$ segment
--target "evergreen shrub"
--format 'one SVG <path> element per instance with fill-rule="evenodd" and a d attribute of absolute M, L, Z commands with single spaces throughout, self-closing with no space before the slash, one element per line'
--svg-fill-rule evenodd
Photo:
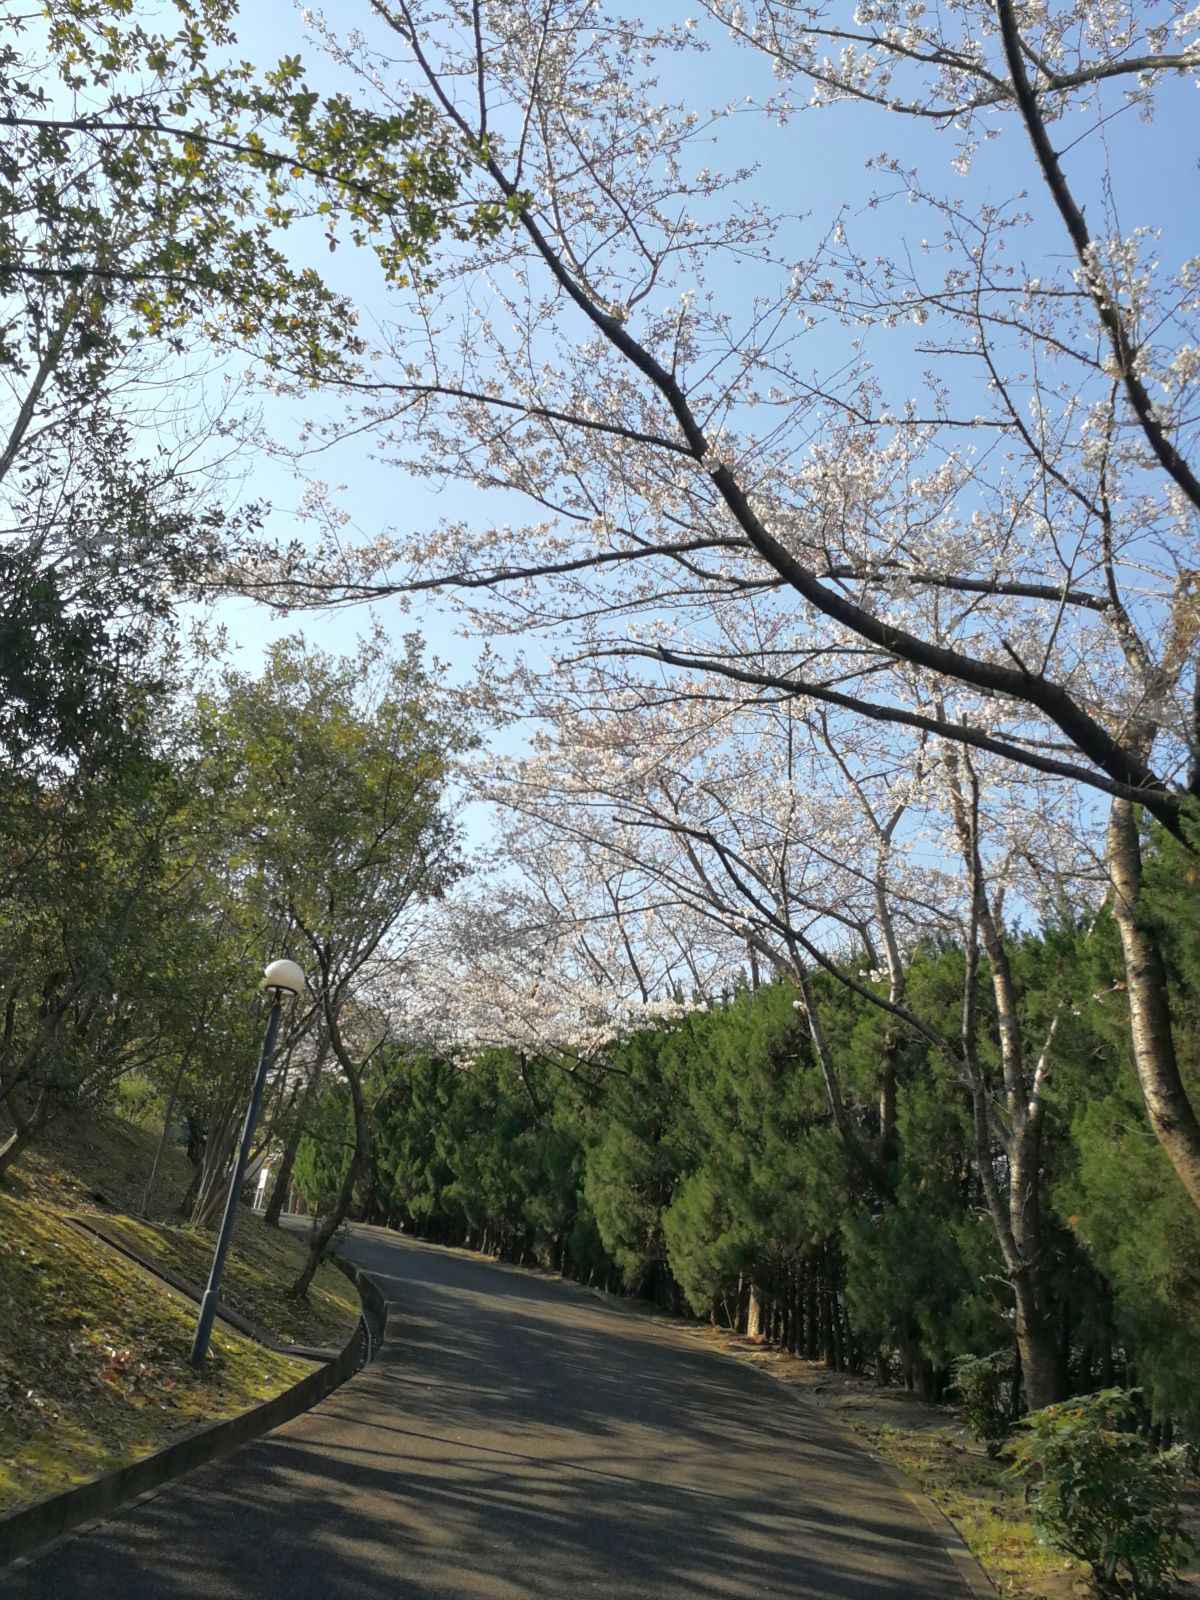
<path fill-rule="evenodd" d="M 1179 1501 L 1185 1469 L 1185 1447 L 1155 1453 L 1133 1429 L 1133 1407 L 1130 1395 L 1116 1388 L 1044 1408 L 1024 1419 L 1014 1450 L 1014 1471 L 1033 1477 L 1031 1504 L 1039 1531 L 1051 1544 L 1089 1564 L 1098 1588 L 1104 1594 L 1132 1596 L 1136 1600 L 1163 1594 L 1193 1548 L 1181 1525 Z"/>
<path fill-rule="evenodd" d="M 1004 1385 L 1009 1364 L 1006 1352 L 997 1352 L 990 1355 L 978 1357 L 969 1355 L 960 1356 L 953 1363 L 954 1385 L 963 1407 L 971 1435 L 986 1445 L 989 1456 L 998 1456 L 1009 1429 L 1009 1418 L 1004 1396 Z"/>

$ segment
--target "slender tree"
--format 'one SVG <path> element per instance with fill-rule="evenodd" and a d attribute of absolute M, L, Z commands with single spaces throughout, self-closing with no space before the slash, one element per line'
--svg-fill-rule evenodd
<path fill-rule="evenodd" d="M 353 1154 L 334 1202 L 311 1237 L 307 1263 L 292 1290 L 304 1295 L 322 1251 L 349 1210 L 356 1182 L 370 1161 L 371 1133 L 364 1087 L 365 1065 L 389 1035 L 389 1019 L 372 1002 L 370 989 L 386 971 L 402 974 L 421 928 L 420 907 L 449 887 L 461 870 L 457 830 L 447 803 L 451 765 L 470 742 L 466 728 L 423 666 L 415 637 L 396 656 L 377 638 L 363 643 L 356 658 L 337 660 L 294 640 L 275 648 L 258 680 L 230 671 L 220 694 L 203 705 L 201 739 L 214 771 L 214 804 L 230 846 L 224 868 L 229 892 L 269 913 L 308 972 L 321 1037 L 344 1079 L 353 1112 Z"/>

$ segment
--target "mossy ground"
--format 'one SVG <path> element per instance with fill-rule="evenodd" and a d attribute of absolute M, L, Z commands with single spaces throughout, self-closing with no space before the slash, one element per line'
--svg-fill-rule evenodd
<path fill-rule="evenodd" d="M 941 1508 L 1002 1594 L 1017 1600 L 1052 1600 L 1094 1593 L 1084 1567 L 1039 1542 L 1026 1508 L 1023 1487 L 1007 1476 L 1004 1462 L 990 1459 L 982 1448 L 968 1442 L 961 1428 L 912 1429 L 892 1424 L 877 1426 L 856 1424 L 883 1457 L 902 1470 Z"/>
<path fill-rule="evenodd" d="M 177 1208 L 192 1172 L 182 1152 L 170 1148 L 164 1157 L 149 1225 L 127 1214 L 139 1210 L 155 1142 L 152 1134 L 114 1118 L 96 1115 L 54 1128 L 16 1167 L 0 1197 L 0 1511 L 63 1489 L 160 1447 L 181 1431 L 233 1414 L 284 1390 L 312 1369 L 311 1363 L 278 1354 L 217 1324 L 205 1370 L 197 1375 L 188 1364 L 196 1305 L 67 1220 L 83 1211 L 101 1212 L 109 1226 L 128 1233 L 186 1277 L 204 1279 L 213 1238 L 164 1220 Z M 352 1332 L 359 1311 L 353 1289 L 336 1269 L 323 1265 L 308 1301 L 298 1306 L 283 1294 L 304 1260 L 302 1245 L 242 1212 L 226 1277 L 229 1302 L 272 1335 L 302 1343 L 342 1345 Z"/>
<path fill-rule="evenodd" d="M 294 1301 L 279 1291 L 294 1279 L 303 1261 L 303 1247 L 291 1234 L 264 1227 L 257 1217 L 240 1216 L 222 1281 L 221 1300 L 276 1339 L 304 1345 L 341 1347 L 353 1332 L 359 1318 L 359 1302 L 350 1281 L 334 1267 L 322 1261 L 305 1300 Z M 121 1216 L 107 1218 L 110 1229 L 191 1282 L 202 1286 L 206 1280 L 215 1242 L 215 1232 Z"/>

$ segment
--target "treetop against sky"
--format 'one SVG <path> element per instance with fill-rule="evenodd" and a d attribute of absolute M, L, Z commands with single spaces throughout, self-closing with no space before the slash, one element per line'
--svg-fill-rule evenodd
<path fill-rule="evenodd" d="M 1181 185 L 1185 75 L 1153 70 L 1190 47 L 1182 16 L 1104 34 L 1021 12 L 1039 62 L 1043 131 L 1053 130 L 1070 187 L 1061 205 L 998 66 L 1005 41 L 990 12 L 962 11 L 964 39 L 929 41 L 925 13 L 845 21 L 786 7 L 683 19 L 665 6 L 637 26 L 589 9 L 370 7 L 345 39 L 308 15 L 317 53 L 271 70 L 305 117 L 390 115 L 420 92 L 446 138 L 475 143 L 485 162 L 467 174 L 474 199 L 524 207 L 524 223 L 442 249 L 435 282 L 414 287 L 374 250 L 341 248 L 327 260 L 364 344 L 344 382 L 317 393 L 308 347 L 274 341 L 266 420 L 283 452 L 255 470 L 252 494 L 272 498 L 288 473 L 340 463 L 349 491 L 309 481 L 296 497 L 302 527 L 322 541 L 312 564 L 299 548 L 266 555 L 247 585 L 301 601 L 357 596 L 411 603 L 432 584 L 459 598 L 458 623 L 469 636 L 537 635 L 527 666 L 510 638 L 489 667 L 497 694 L 538 690 L 543 721 L 558 682 L 576 704 L 714 670 L 740 695 L 796 693 L 923 733 L 939 730 L 1049 775 L 1152 798 L 1187 763 L 1188 483 L 1165 457 L 1191 438 L 1190 320 L 1187 210 L 1164 199 Z M 1122 400 L 1100 282 L 1141 342 L 1132 393 L 1162 392 L 1141 420 Z M 279 271 L 303 274 L 328 220 L 309 204 L 281 237 Z M 896 49 L 908 63 L 936 48 L 955 71 L 922 79 L 928 103 L 893 93 Z M 1071 259 L 1070 206 L 1116 230 Z M 268 44 L 260 11 L 230 55 Z M 301 412 L 298 454 L 287 459 L 289 419 Z M 832 37 L 865 26 L 882 45 Z"/>
<path fill-rule="evenodd" d="M 1061 320 L 1079 297 L 1065 234 L 1013 109 L 994 88 L 998 33 L 988 14 L 963 10 L 962 32 L 979 29 L 979 64 L 938 45 L 957 65 L 918 108 L 899 95 L 881 52 L 827 30 L 864 28 L 883 38 L 896 20 L 881 12 L 851 23 L 786 6 L 688 19 L 663 6 L 635 30 L 590 11 L 552 10 L 539 58 L 537 17 L 516 7 L 478 13 L 488 44 L 482 77 L 470 65 L 474 22 L 470 11 L 368 7 L 341 45 L 311 13 L 244 16 L 236 51 L 274 59 L 289 27 L 318 34 L 295 86 L 380 110 L 432 90 L 401 34 L 410 19 L 427 65 L 458 36 L 468 49 L 446 81 L 455 111 L 484 95 L 484 127 L 460 129 L 515 157 L 531 198 L 582 254 L 567 258 L 598 307 L 651 351 L 670 350 L 717 463 L 728 447 L 747 494 L 788 544 L 811 548 L 813 518 L 838 517 L 836 582 L 895 574 L 884 610 L 952 637 L 965 621 L 904 587 L 971 553 L 976 569 L 1011 558 L 1004 523 L 1020 517 L 1028 582 L 1067 569 L 1076 634 L 1067 652 L 1063 622 L 1050 627 L 1061 673 L 1109 658 L 1093 641 L 1111 629 L 1106 594 L 1074 578 L 1096 560 L 1084 510 L 1040 467 L 1048 501 L 1042 524 L 1010 484 L 1009 441 L 1054 417 L 1056 455 L 1086 469 L 1106 377 L 1101 357 L 1063 358 Z M 353 303 L 372 355 L 351 394 L 352 415 L 308 388 L 272 397 L 266 422 L 285 446 L 298 411 L 312 467 L 331 479 L 298 492 L 288 462 L 256 466 L 253 495 L 287 503 L 344 555 L 340 575 L 428 580 L 463 562 L 460 581 L 537 556 L 602 545 L 612 584 L 506 587 L 509 604 L 476 592 L 466 631 L 574 633 L 581 613 L 620 618 L 603 643 L 639 648 L 671 626 L 683 661 L 712 656 L 713 612 L 694 605 L 683 633 L 661 562 L 638 589 L 618 533 L 668 520 L 717 523 L 728 513 L 679 440 L 656 458 L 661 402 L 591 349 L 589 327 L 559 287 L 539 303 L 536 253 L 505 229 L 495 247 L 445 250 L 436 291 L 396 290 L 369 251 L 341 249 L 320 266 Z M 1109 77 L 1114 59 L 1187 49 L 1187 22 L 1168 11 L 1095 40 L 1095 17 L 1032 19 L 1047 76 L 1057 71 L 1065 88 L 1045 99 L 1054 133 L 1073 118 L 1064 157 L 1082 211 L 1119 225 L 1127 256 L 1186 257 L 1189 208 L 1172 203 L 1186 183 L 1188 79 L 1160 74 L 1153 87 L 1155 122 L 1146 123 L 1147 70 Z M 1127 611 L 1157 627 L 1169 571 L 1132 462 L 1114 502 L 1134 508 L 1115 520 Z M 986 293 L 1022 309 L 968 330 L 969 262 L 978 256 L 991 274 Z M 1045 645 L 1045 618 L 1028 605 L 1005 619 L 1004 649 L 1027 661 L 1027 639 Z M 322 243 L 322 222 L 298 217 L 284 246 L 299 264 Z M 995 598 L 969 601 L 967 645 L 985 637 Z M 911 13 L 903 49 L 927 48 L 925 13 Z M 536 403 L 556 391 L 564 405 L 559 438 Z M 1119 686 L 1097 676 L 1086 698 L 1108 704 Z M 1186 388 L 1186 341 L 1167 365 Z M 813 67 L 812 40 L 825 38 L 832 65 Z M 1187 310 L 1176 304 L 1156 327 L 1179 325 Z M 777 600 L 786 623 L 797 610 L 786 590 Z M 851 102 L 797 112 L 808 98 Z M 953 119 L 945 107 L 973 74 Z M 607 139 L 609 171 L 594 164 Z M 908 524 L 905 549 L 888 544 Z"/>
<path fill-rule="evenodd" d="M 1122 944 L 1133 1054 L 1151 1125 L 1200 1206 L 1200 1127 L 1180 1065 L 1167 969 L 1142 905 L 1146 817 L 1191 849 L 1199 790 L 1200 275 L 1190 105 L 1199 68 L 1196 16 L 1177 6 L 1081 8 L 967 0 L 949 10 L 762 5 L 632 19 L 572 0 L 368 0 L 360 13 L 299 16 L 312 68 L 279 37 L 232 40 L 230 7 L 209 0 L 172 41 L 149 34 L 132 11 L 51 7 L 65 108 L 16 82 L 11 115 L 35 177 L 10 159 L 7 265 L 25 343 L 48 373 L 62 365 L 43 324 L 89 334 L 70 349 L 85 400 L 67 418 L 110 419 L 113 482 L 156 476 L 126 456 L 155 426 L 121 386 L 131 351 L 145 392 L 174 384 L 219 419 L 203 436 L 242 446 L 247 499 L 291 498 L 291 515 L 195 523 L 214 536 L 184 552 L 228 590 L 289 609 L 440 605 L 467 645 L 450 645 L 465 701 L 492 712 L 502 733 L 477 770 L 478 792 L 504 815 L 507 880 L 492 897 L 492 998 L 524 962 L 526 1016 L 602 1032 L 627 999 L 709 988 L 742 966 L 783 972 L 795 986 L 836 1126 L 852 1134 L 811 977 L 821 967 L 888 1017 L 878 1088 L 882 1150 L 894 1125 L 900 1032 L 933 1048 L 971 1100 L 979 1175 L 1033 1353 L 1043 1332 L 1029 1215 L 1064 992 L 1027 1015 L 1012 962 L 1019 910 L 1091 931 L 1105 895 Z M 908 957 L 929 945 L 963 951 L 963 990 L 952 1025 L 907 986 Z M 39 561 L 75 430 L 59 417 L 22 522 Z M 247 364 L 263 417 L 235 419 L 223 386 Z M 451 940 L 441 976 L 482 959 Z M 364 1107 L 348 1060 L 360 1155 Z M 999 1190 L 995 1149 L 1007 1152 L 1012 1181 Z M 210 375 L 192 371 L 192 350 L 214 352 Z M 106 530 L 138 531 L 106 506 Z M 128 546 L 147 597 L 154 578 Z"/>
<path fill-rule="evenodd" d="M 277 329 L 261 351 L 272 372 L 267 423 L 286 452 L 288 411 L 304 410 L 298 454 L 255 477 L 269 495 L 292 465 L 344 461 L 353 492 L 308 482 L 296 510 L 321 542 L 311 565 L 297 545 L 247 570 L 247 588 L 303 600 L 457 592 L 466 633 L 541 635 L 558 677 L 583 662 L 594 684 L 717 670 L 744 689 L 803 694 L 902 726 L 946 733 L 1052 775 L 1144 797 L 1167 818 L 1188 747 L 1189 520 L 1194 271 L 1160 187 L 1178 189 L 1191 22 L 1179 12 L 1098 20 L 1003 7 L 936 23 L 919 10 L 847 20 L 789 6 L 679 18 L 667 6 L 635 25 L 590 9 L 369 7 L 343 40 L 319 15 L 297 19 L 317 37 L 314 75 L 288 55 L 256 87 L 246 67 L 178 92 L 169 113 L 185 122 L 202 100 L 230 117 L 287 113 L 302 177 L 319 129 L 352 127 L 369 166 L 378 129 L 425 106 L 407 138 L 477 150 L 467 203 L 521 214 L 520 224 L 444 245 L 434 283 L 397 271 L 368 214 L 363 248 L 334 254 L 331 306 L 359 325 L 340 384 L 313 393 L 326 358 Z M 283 236 L 261 241 L 281 279 L 302 282 L 330 221 L 324 204 L 291 205 L 290 178 L 247 147 Z M 240 188 L 224 243 L 234 277 L 245 265 L 252 191 Z M 1005 18 L 1034 75 L 1008 70 Z M 380 526 L 400 483 L 408 525 Z M 171 134 L 139 123 L 133 137 L 172 148 Z M 85 103 L 67 140 L 95 135 Z"/>
<path fill-rule="evenodd" d="M 651 67 L 616 29 L 588 31 L 589 62 L 561 70 L 579 97 L 517 162 L 553 224 L 578 235 L 572 268 L 597 307 L 650 351 L 671 352 L 718 464 L 725 449 L 774 526 L 810 545 L 813 515 L 838 514 L 837 553 L 856 579 L 855 561 L 908 578 L 973 554 L 977 568 L 1012 561 L 1007 522 L 1020 518 L 1025 583 L 1066 571 L 1075 634 L 1063 672 L 1102 659 L 1089 640 L 1109 626 L 1107 595 L 1074 580 L 1096 572 L 1096 516 L 1048 468 L 1094 471 L 1109 375 L 1095 353 L 1062 219 L 1045 194 L 1034 153 L 1010 106 L 972 113 L 980 142 L 963 172 L 971 132 L 859 103 L 766 117 L 771 64 L 705 21 L 662 39 Z M 398 306 L 364 283 L 354 291 L 364 315 L 379 324 L 379 358 L 359 385 L 353 439 L 405 464 L 404 496 L 435 488 L 449 515 L 436 533 L 397 523 L 395 543 L 378 540 L 379 515 L 358 505 L 375 472 L 361 471 L 341 511 L 310 495 L 309 508 L 345 549 L 362 526 L 367 550 L 350 579 L 388 563 L 422 583 L 460 559 L 468 582 L 532 550 L 540 561 L 607 539 L 627 641 L 630 588 L 614 525 L 665 516 L 719 521 L 726 513 L 677 438 L 663 450 L 660 405 L 561 287 L 539 284 L 537 251 L 508 232 L 488 251 L 446 256 L 437 298 Z M 1152 249 L 1167 263 L 1191 247 L 1171 233 L 1190 213 L 1169 201 L 1184 181 L 1186 81 L 1163 80 L 1151 125 L 1124 98 L 1133 77 L 1068 97 L 1080 124 L 1065 157 L 1083 209 L 1120 223 L 1128 263 Z M 1115 502 L 1126 608 L 1154 623 L 1174 574 L 1150 563 L 1161 536 L 1131 457 Z M 499 154 L 519 139 L 532 69 L 518 58 L 534 21 L 510 7 L 486 57 L 487 133 Z M 401 72 L 396 32 L 381 12 L 364 23 L 334 67 L 375 73 L 367 92 L 386 96 Z M 479 628 L 560 626 L 571 602 L 533 604 L 516 586 L 513 606 L 476 605 Z M 1054 459 L 1036 470 L 1050 500 L 1040 520 L 1011 462 L 1037 445 L 1030 418 L 1052 443 Z M 605 137 L 621 152 L 619 181 L 641 209 L 622 215 L 594 161 Z M 1155 326 L 1177 336 L 1167 364 L 1186 388 L 1186 305 L 1173 304 Z M 454 32 L 455 17 L 423 11 L 415 20 L 430 53 Z M 986 262 L 991 310 L 972 326 L 971 261 Z M 662 624 L 664 582 L 658 567 L 639 597 L 649 628 Z M 538 526 L 494 529 L 482 487 L 503 517 L 532 502 Z M 449 106 L 477 92 L 466 58 L 449 67 Z M 627 94 L 610 105 L 609 47 L 628 56 Z M 1008 620 L 1008 647 L 1021 657 L 1033 605 Z M 747 89 L 710 117 L 714 81 Z M 930 626 L 947 635 L 966 625 L 944 608 Z M 1097 680 L 1087 690 L 1092 704 L 1111 702 L 1114 684 Z M 553 99 L 546 75 L 536 83 L 539 116 Z M 689 108 L 674 119 L 659 107 L 679 93 Z M 922 607 L 887 595 L 893 617 Z M 970 626 L 997 609 L 971 600 Z M 1053 650 L 1066 651 L 1062 624 L 1052 625 Z M 887 546 L 907 521 L 908 546 Z"/>

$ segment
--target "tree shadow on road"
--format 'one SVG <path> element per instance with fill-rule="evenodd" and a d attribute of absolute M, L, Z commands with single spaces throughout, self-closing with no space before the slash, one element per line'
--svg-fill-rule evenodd
<path fill-rule="evenodd" d="M 410 1245 L 403 1252 L 404 1272 L 382 1286 L 403 1308 L 376 1363 L 308 1415 L 13 1576 L 11 1599 L 224 1600 L 360 1600 L 583 1600 L 739 1600 L 749 1596 L 817 1600 L 957 1600 L 966 1592 L 938 1537 L 869 1457 L 765 1376 L 689 1346 L 677 1335 L 535 1278 L 491 1270 L 474 1260 Z"/>

